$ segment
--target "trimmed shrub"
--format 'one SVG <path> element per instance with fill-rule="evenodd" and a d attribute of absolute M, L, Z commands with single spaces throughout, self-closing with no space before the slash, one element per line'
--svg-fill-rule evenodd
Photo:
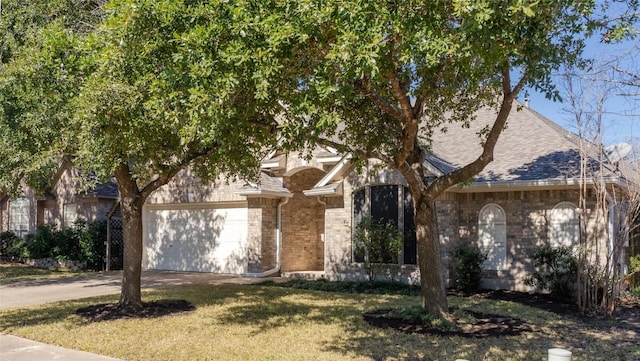
<path fill-rule="evenodd" d="M 467 293 L 475 292 L 480 288 L 481 280 L 481 274 L 483 262 L 487 259 L 487 254 L 476 248 L 461 246 L 456 248 L 452 251 L 452 255 L 455 259 L 456 281 L 457 288 Z"/>
<path fill-rule="evenodd" d="M 547 245 L 537 247 L 531 256 L 534 262 L 536 269 L 531 275 L 525 278 L 525 284 L 536 287 L 538 290 L 547 291 L 555 298 L 573 300 L 575 293 L 575 286 L 577 279 L 577 273 L 578 265 L 577 260 L 571 248 L 566 246 L 554 247 Z"/>

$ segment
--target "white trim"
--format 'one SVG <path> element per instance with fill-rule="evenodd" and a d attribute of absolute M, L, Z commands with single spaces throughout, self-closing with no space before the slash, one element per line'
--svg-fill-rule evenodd
<path fill-rule="evenodd" d="M 457 184 L 446 191 L 462 193 L 465 192 L 489 192 L 507 189 L 512 190 L 534 188 L 539 190 L 550 189 L 556 189 L 569 186 L 578 186 L 586 184 L 590 185 L 595 184 L 600 184 L 604 182 L 608 184 L 613 184 L 625 188 L 629 186 L 618 177 L 609 177 L 596 181 L 593 177 L 583 180 L 571 178 L 571 179 L 532 180 L 494 181 L 496 182 L 475 182 L 468 185 Z"/>
<path fill-rule="evenodd" d="M 277 191 L 265 190 L 257 188 L 253 188 L 249 189 L 242 189 L 234 191 L 234 193 L 241 196 L 250 197 L 262 197 L 279 198 L 283 197 L 290 198 L 294 196 L 291 192 L 287 191 Z"/>
<path fill-rule="evenodd" d="M 224 202 L 210 202 L 188 203 L 167 203 L 147 204 L 143 205 L 143 209 L 155 209 L 153 210 L 162 209 L 194 209 L 209 208 L 216 209 L 233 208 L 248 207 L 248 201 L 226 201 Z"/>
<path fill-rule="evenodd" d="M 346 165 L 350 163 L 352 156 L 350 152 L 342 157 L 340 161 L 312 188 L 320 188 L 325 186 L 338 174 L 343 170 Z"/>
<path fill-rule="evenodd" d="M 325 196 L 343 195 L 343 181 L 339 181 L 330 186 L 326 186 L 321 188 L 313 188 L 309 190 L 304 190 L 303 193 L 306 196 L 311 196 L 309 197 L 318 196 Z"/>

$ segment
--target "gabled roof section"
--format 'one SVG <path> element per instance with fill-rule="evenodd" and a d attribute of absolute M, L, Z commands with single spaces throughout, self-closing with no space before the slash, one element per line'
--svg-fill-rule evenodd
<path fill-rule="evenodd" d="M 103 183 L 99 183 L 88 189 L 81 191 L 76 189 L 72 190 L 82 197 L 92 197 L 113 199 L 117 199 L 119 196 L 118 185 L 113 177 Z M 67 156 L 63 156 L 60 161 L 60 164 L 58 169 L 51 181 L 50 185 L 45 192 L 45 196 L 48 195 L 55 198 L 50 192 L 56 185 L 66 171 L 70 172 L 72 177 L 77 177 L 80 172 L 77 168 L 74 167 L 71 161 Z M 92 173 L 89 171 L 88 177 L 92 178 Z"/>
<path fill-rule="evenodd" d="M 580 137 L 532 110 L 516 103 L 511 111 L 506 128 L 501 135 L 496 145 L 493 161 L 479 174 L 475 177 L 475 182 L 471 187 L 495 183 L 502 183 L 539 184 L 546 181 L 574 180 L 580 176 Z M 435 132 L 432 144 L 432 153 L 427 156 L 428 161 L 446 174 L 475 160 L 482 152 L 479 135 L 485 127 L 493 124 L 497 111 L 490 109 L 482 109 L 477 114 L 477 119 L 471 122 L 469 128 L 464 128 L 458 124 L 449 124 L 446 132 Z M 594 175 L 598 167 L 598 147 L 590 142 L 582 141 L 583 148 L 591 158 L 588 163 L 590 177 Z M 616 177 L 615 169 L 606 163 L 604 177 Z"/>
<path fill-rule="evenodd" d="M 353 167 L 351 163 L 352 154 L 348 153 L 342 157 L 332 169 L 321 179 L 316 184 L 312 189 L 303 191 L 306 196 L 338 196 L 342 195 L 343 188 L 342 185 L 344 175 L 350 171 Z"/>
<path fill-rule="evenodd" d="M 249 182 L 239 189 L 234 192 L 239 195 L 249 197 L 292 197 L 293 195 L 289 190 L 285 188 L 280 178 L 270 176 L 264 172 L 260 173 L 258 184 Z"/>

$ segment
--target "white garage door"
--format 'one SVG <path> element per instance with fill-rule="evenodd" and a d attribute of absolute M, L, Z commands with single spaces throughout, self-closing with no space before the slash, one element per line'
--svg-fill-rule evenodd
<path fill-rule="evenodd" d="M 241 274 L 247 272 L 246 246 L 247 242 L 247 224 L 248 212 L 246 207 L 204 207 L 186 206 L 178 207 L 172 204 L 172 207 L 146 206 L 144 213 L 144 240 L 145 244 L 144 261 L 145 269 L 223 273 Z"/>

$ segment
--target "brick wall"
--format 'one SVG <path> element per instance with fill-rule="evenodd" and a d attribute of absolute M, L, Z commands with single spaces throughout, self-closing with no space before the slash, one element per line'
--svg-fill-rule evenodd
<path fill-rule="evenodd" d="M 570 202 L 577 205 L 579 200 L 578 190 L 544 190 L 542 191 L 523 191 L 453 194 L 449 196 L 455 198 L 458 204 L 457 211 L 458 224 L 453 221 L 445 222 L 447 210 L 439 208 L 440 233 L 452 236 L 444 247 L 449 250 L 458 245 L 478 246 L 478 216 L 481 209 L 488 204 L 497 204 L 505 211 L 506 221 L 507 251 L 506 267 L 502 270 L 484 271 L 483 276 L 484 286 L 490 288 L 500 288 L 524 290 L 530 290 L 523 283 L 523 279 L 534 270 L 530 255 L 537 247 L 549 243 L 549 213 L 559 202 Z M 590 230 L 598 230 L 596 212 L 590 209 L 586 215 Z M 449 285 L 454 286 L 455 278 L 453 274 Z M 587 205 L 593 208 L 593 200 Z M 451 263 L 448 271 L 454 271 Z"/>
<path fill-rule="evenodd" d="M 289 176 L 284 176 L 284 185 L 295 195 L 282 208 L 282 241 L 281 264 L 283 272 L 323 270 L 324 254 L 324 206 L 314 197 L 307 197 L 301 191 L 310 189 L 324 176 L 325 172 L 314 168 L 308 168 L 299 171 Z"/>
<path fill-rule="evenodd" d="M 258 198 L 248 198 L 248 242 L 247 247 L 248 255 L 248 272 L 254 272 L 259 273 L 274 268 L 276 261 L 276 244 L 277 220 L 276 216 L 278 200 L 274 199 Z"/>

